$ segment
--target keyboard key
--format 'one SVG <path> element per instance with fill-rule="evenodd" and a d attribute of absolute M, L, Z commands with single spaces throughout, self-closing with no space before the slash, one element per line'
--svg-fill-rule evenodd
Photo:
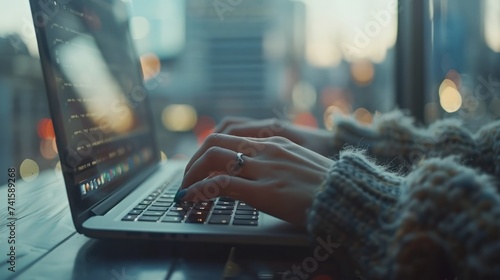
<path fill-rule="evenodd" d="M 221 206 L 234 206 L 235 202 L 223 201 L 218 201 L 216 204 L 216 205 Z"/>
<path fill-rule="evenodd" d="M 158 216 L 142 216 L 138 218 L 138 221 L 156 222 L 159 218 Z"/>
<path fill-rule="evenodd" d="M 233 211 L 231 210 L 214 210 L 212 213 L 212 215 L 231 215 Z"/>
<path fill-rule="evenodd" d="M 199 210 L 206 211 L 211 209 L 213 205 L 213 201 L 199 201 L 194 207 L 194 209 Z"/>
<path fill-rule="evenodd" d="M 250 210 L 236 210 L 235 214 L 238 215 L 252 215 L 256 216 L 260 214 L 259 213 L 258 211 Z"/>
<path fill-rule="evenodd" d="M 218 201 L 220 202 L 221 201 L 235 202 L 235 200 L 231 198 L 227 197 L 219 197 Z"/>
<path fill-rule="evenodd" d="M 237 220 L 258 220 L 258 216 L 244 215 L 235 215 L 234 219 Z"/>
<path fill-rule="evenodd" d="M 147 209 L 150 211 L 162 211 L 164 212 L 168 210 L 168 207 L 167 207 L 152 206 Z"/>
<path fill-rule="evenodd" d="M 191 208 L 186 207 L 172 207 L 171 206 L 170 211 L 186 211 L 186 212 Z"/>
<path fill-rule="evenodd" d="M 209 212 L 205 211 L 193 211 L 186 219 L 185 223 L 203 223 L 205 222 Z"/>
<path fill-rule="evenodd" d="M 155 197 L 155 198 L 160 195 L 160 192 L 158 191 L 153 192 L 150 196 Z"/>
<path fill-rule="evenodd" d="M 212 215 L 212 216 L 209 221 L 209 224 L 221 224 L 225 225 L 229 224 L 231 217 L 231 215 Z"/>
<path fill-rule="evenodd" d="M 193 210 L 190 215 L 201 215 L 199 216 L 206 215 L 204 216 L 208 215 L 209 212 L 207 211 L 203 211 Z"/>
<path fill-rule="evenodd" d="M 143 215 L 146 216 L 161 216 L 165 213 L 161 211 L 149 211 L 149 208 L 147 212 L 146 210 Z"/>
<path fill-rule="evenodd" d="M 137 205 L 137 206 L 133 208 L 136 210 L 143 210 L 147 208 L 147 205 Z"/>
<path fill-rule="evenodd" d="M 156 203 L 152 204 L 152 206 L 157 207 L 169 207 L 173 204 L 172 203 L 160 202 L 154 202 Z"/>
<path fill-rule="evenodd" d="M 132 210 L 127 214 L 130 215 L 140 215 L 142 212 L 142 210 L 134 210 L 136 209 Z"/>
<path fill-rule="evenodd" d="M 212 206 L 214 202 L 212 201 L 200 201 L 196 203 L 196 206 Z"/>
<path fill-rule="evenodd" d="M 133 221 L 139 216 L 135 215 L 126 215 L 123 219 L 122 217 L 122 221 Z"/>
<path fill-rule="evenodd" d="M 160 198 L 156 200 L 156 202 L 167 203 L 173 203 L 173 199 L 168 198 L 170 199 Z"/>
<path fill-rule="evenodd" d="M 175 203 L 174 206 L 177 207 L 183 207 L 190 208 L 196 203 L 194 202 L 189 202 L 183 201 L 185 202 Z"/>
<path fill-rule="evenodd" d="M 194 206 L 195 211 L 196 210 L 204 211 L 208 211 L 213 207 L 209 206 Z"/>
<path fill-rule="evenodd" d="M 234 206 L 220 206 L 216 205 L 214 208 L 214 210 L 233 210 L 234 208 Z"/>
<path fill-rule="evenodd" d="M 142 205 L 148 205 L 152 203 L 152 200 L 144 200 L 138 204 Z"/>
<path fill-rule="evenodd" d="M 252 226 L 256 226 L 258 225 L 258 221 L 256 220 L 234 220 L 233 223 L 233 225 L 241 225 Z"/>
<path fill-rule="evenodd" d="M 240 202 L 237 208 L 239 210 L 256 210 L 255 208 L 251 206 L 246 204 L 247 203 Z"/>
<path fill-rule="evenodd" d="M 169 199 L 169 198 L 173 199 L 175 196 L 175 194 L 165 194 L 161 195 L 161 198 Z"/>
<path fill-rule="evenodd" d="M 256 211 L 257 209 L 251 206 L 245 205 L 247 206 L 239 206 L 238 205 L 237 210 L 243 210 L 252 211 Z"/>
<path fill-rule="evenodd" d="M 166 216 L 160 221 L 163 222 L 180 223 L 183 219 L 183 217 L 171 216 Z"/>
<path fill-rule="evenodd" d="M 171 216 L 184 217 L 187 213 L 187 211 L 168 211 L 166 214 L 166 216 Z"/>

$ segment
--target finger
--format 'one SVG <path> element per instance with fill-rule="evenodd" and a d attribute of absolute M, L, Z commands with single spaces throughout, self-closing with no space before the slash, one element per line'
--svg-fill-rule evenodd
<path fill-rule="evenodd" d="M 245 137 L 266 138 L 279 135 L 286 137 L 286 131 L 285 129 L 286 123 L 273 119 L 268 119 L 264 120 L 261 120 L 243 123 L 238 123 L 232 124 L 226 127 L 227 128 L 221 132 L 227 134 L 238 136 Z"/>
<path fill-rule="evenodd" d="M 231 150 L 219 147 L 211 148 L 201 157 L 194 163 L 186 174 L 181 184 L 181 188 L 185 188 L 199 181 L 201 181 L 218 173 L 227 174 L 249 179 L 255 179 L 262 168 L 250 157 L 243 156 L 244 165 L 238 168 L 237 168 L 237 153 Z"/>
<path fill-rule="evenodd" d="M 183 201 L 196 201 L 205 200 L 221 196 L 225 196 L 240 200 L 244 199 L 247 200 L 256 200 L 252 197 L 258 197 L 259 194 L 256 181 L 253 181 L 243 178 L 226 175 L 219 175 L 196 183 L 186 189 L 179 192 L 179 198 Z"/>
<path fill-rule="evenodd" d="M 315 167 L 318 170 L 324 171 L 326 165 L 328 168 L 331 164 L 333 162 L 329 159 L 297 144 L 292 142 L 286 138 L 279 136 L 275 137 L 265 138 L 248 138 L 248 140 L 253 142 L 255 147 L 260 143 L 266 143 L 267 154 L 271 155 L 275 158 L 281 158 L 286 157 L 289 163 L 296 162 L 305 166 Z M 269 144 L 274 143 L 275 145 Z"/>
<path fill-rule="evenodd" d="M 235 124 L 239 124 L 253 121 L 253 119 L 244 117 L 232 117 L 228 119 L 224 119 L 215 129 L 214 132 L 216 133 L 220 133 L 225 130 L 228 126 Z"/>
<path fill-rule="evenodd" d="M 190 160 L 186 166 L 184 174 L 185 176 L 189 170 L 194 162 L 195 162 L 211 148 L 214 147 L 219 147 L 239 152 L 241 148 L 248 144 L 249 140 L 239 137 L 217 133 L 213 133 L 208 136 L 205 140 L 201 146 L 195 153 Z"/>

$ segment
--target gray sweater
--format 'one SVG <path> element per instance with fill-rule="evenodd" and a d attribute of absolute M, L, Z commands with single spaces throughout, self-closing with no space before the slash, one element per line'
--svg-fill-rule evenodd
<path fill-rule="evenodd" d="M 500 279 L 500 121 L 489 124 L 473 134 L 455 120 L 440 121 L 425 129 L 416 128 L 411 119 L 397 111 L 381 117 L 370 127 L 360 125 L 349 119 L 337 119 L 333 140 L 334 152 L 340 151 L 317 194 L 308 215 L 308 229 L 314 236 L 327 236 L 344 247 L 362 275 L 370 279 Z"/>

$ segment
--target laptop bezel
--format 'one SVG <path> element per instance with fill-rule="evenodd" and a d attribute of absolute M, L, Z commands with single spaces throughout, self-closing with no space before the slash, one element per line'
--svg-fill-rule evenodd
<path fill-rule="evenodd" d="M 55 135 L 62 135 L 62 137 L 56 137 L 56 144 L 58 149 L 59 157 L 72 217 L 75 226 L 78 232 L 82 231 L 82 223 L 94 215 L 101 215 L 115 205 L 136 188 L 157 169 L 157 165 L 161 161 L 160 154 L 160 150 L 157 144 L 156 131 L 149 99 L 149 93 L 143 83 L 142 87 L 146 97 L 140 102 L 145 102 L 146 109 L 145 119 L 150 128 L 148 135 L 153 153 L 151 161 L 133 173 L 124 176 L 118 179 L 111 185 L 104 188 L 97 193 L 87 199 L 82 200 L 79 188 L 75 187 L 73 173 L 77 163 L 72 162 L 76 155 L 69 148 L 66 140 L 62 114 L 58 96 L 55 71 L 52 62 L 50 49 L 45 28 L 48 28 L 52 18 L 57 15 L 56 9 L 52 10 L 49 6 L 53 1 L 30 0 L 30 4 L 39 53 L 49 107 L 50 114 L 54 127 Z M 136 64 L 139 68 L 136 72 L 142 82 L 143 76 L 140 66 L 140 62 L 138 54 L 133 44 L 131 52 L 135 53 Z M 78 0 L 63 0 L 64 4 Z M 126 35 L 131 39 L 129 31 Z M 100 206 L 98 211 L 92 211 Z M 117 0 L 103 0 L 108 2 Z M 52 13 L 50 16 L 48 12 Z"/>

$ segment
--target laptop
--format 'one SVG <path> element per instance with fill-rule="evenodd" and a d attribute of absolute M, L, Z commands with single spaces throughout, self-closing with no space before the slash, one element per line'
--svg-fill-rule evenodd
<path fill-rule="evenodd" d="M 160 151 L 156 143 L 155 130 L 149 102 L 149 96 L 144 84 L 140 62 L 130 35 L 127 8 L 122 0 L 30 0 L 42 67 L 65 185 L 73 222 L 78 232 L 92 238 L 145 238 L 183 241 L 291 245 L 306 245 L 310 242 L 304 229 L 260 212 L 244 202 L 222 197 L 207 201 L 176 204 L 173 199 L 180 185 L 186 162 L 173 160 L 161 161 Z"/>

